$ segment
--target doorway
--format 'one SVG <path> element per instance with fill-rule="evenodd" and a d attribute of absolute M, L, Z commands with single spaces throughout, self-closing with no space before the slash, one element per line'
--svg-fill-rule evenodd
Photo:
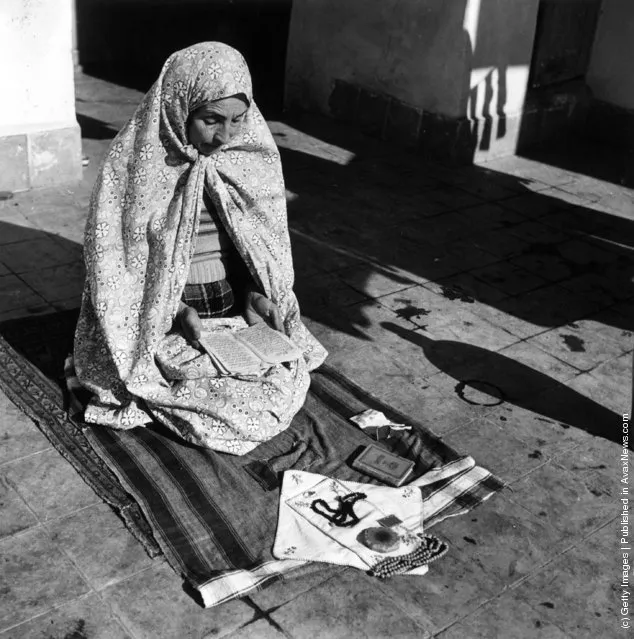
<path fill-rule="evenodd" d="M 201 41 L 222 41 L 240 50 L 246 59 L 252 74 L 255 99 L 268 118 L 282 110 L 286 52 L 292 0 L 76 0 L 76 42 L 78 63 L 87 74 L 143 91 L 147 90 L 156 79 L 166 58 L 175 51 Z"/>
<path fill-rule="evenodd" d="M 529 82 L 529 90 L 539 90 L 567 82 L 584 79 L 587 72 L 602 0 L 540 0 Z"/>

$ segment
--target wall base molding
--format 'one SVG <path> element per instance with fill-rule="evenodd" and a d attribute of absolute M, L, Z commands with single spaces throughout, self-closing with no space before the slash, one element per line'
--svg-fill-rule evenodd
<path fill-rule="evenodd" d="M 336 80 L 329 101 L 331 115 L 358 128 L 367 134 L 413 150 L 425 157 L 453 165 L 471 164 L 475 161 L 484 161 L 514 153 L 520 126 L 521 114 L 511 116 L 495 115 L 476 119 L 465 117 L 452 117 L 426 111 L 404 103 L 390 96 L 369 91 L 359 86 L 340 80 Z"/>
<path fill-rule="evenodd" d="M 41 187 L 48 187 L 82 180 L 82 164 L 81 135 L 79 125 L 75 124 L 69 127 L 10 135 L 0 136 L 0 191 L 18 191 Z"/>
<path fill-rule="evenodd" d="M 584 135 L 591 129 L 601 133 L 606 140 L 611 136 L 616 140 L 623 130 L 629 130 L 629 141 L 634 141 L 634 113 L 623 110 L 616 114 L 613 107 L 597 102 L 589 109 L 591 102 L 587 85 L 579 81 L 529 94 L 522 112 L 512 114 L 494 114 L 476 118 L 446 116 L 425 111 L 402 102 L 388 95 L 369 91 L 362 87 L 342 80 L 336 80 L 329 99 L 330 112 L 333 117 L 343 121 L 371 136 L 408 148 L 425 157 L 451 165 L 464 165 L 476 162 L 485 162 L 536 147 L 544 147 L 573 135 Z M 597 118 L 604 122 L 602 126 L 595 126 Z"/>
<path fill-rule="evenodd" d="M 590 104 L 586 123 L 587 135 L 601 143 L 621 149 L 634 150 L 634 110 L 628 109 L 607 103 L 599 100 L 593 99 Z"/>

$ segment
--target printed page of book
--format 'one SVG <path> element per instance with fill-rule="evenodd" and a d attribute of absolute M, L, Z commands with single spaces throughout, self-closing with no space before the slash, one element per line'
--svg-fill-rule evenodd
<path fill-rule="evenodd" d="M 287 336 L 276 330 L 270 327 L 264 322 L 260 322 L 249 327 L 236 332 L 235 336 L 246 344 L 250 348 L 265 362 L 273 364 L 295 360 L 302 356 L 302 352 Z"/>
<path fill-rule="evenodd" d="M 250 351 L 247 347 L 234 337 L 233 333 L 229 331 L 218 331 L 214 332 L 204 332 L 198 340 L 208 353 L 212 359 L 216 358 L 226 370 L 233 373 L 255 374 L 262 370 L 262 361 L 256 354 Z"/>

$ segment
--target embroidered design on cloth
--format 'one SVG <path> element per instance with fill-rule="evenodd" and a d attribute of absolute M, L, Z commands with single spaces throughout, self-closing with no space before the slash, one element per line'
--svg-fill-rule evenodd
<path fill-rule="evenodd" d="M 310 381 L 308 372 L 323 362 L 327 353 L 303 325 L 293 287 L 294 279 L 287 219 L 284 183 L 278 148 L 252 96 L 250 73 L 241 54 L 227 45 L 208 41 L 174 53 L 166 62 L 159 77 L 128 122 L 113 141 L 100 168 L 91 197 L 84 241 L 86 281 L 74 345 L 74 365 L 80 384 L 94 395 L 83 416 L 86 422 L 127 430 L 157 420 L 193 444 L 241 455 L 284 430 L 303 403 Z M 221 221 L 258 286 L 279 307 L 286 334 L 302 349 L 304 356 L 289 366 L 274 366 L 258 380 L 179 375 L 165 378 L 155 358 L 173 322 L 188 275 L 198 230 L 203 189 L 210 195 Z M 210 156 L 201 155 L 187 140 L 187 120 L 190 113 L 204 103 L 242 93 L 250 103 L 239 133 Z"/>
<path fill-rule="evenodd" d="M 440 558 L 447 552 L 448 548 L 446 543 L 431 535 L 419 535 L 422 540 L 421 544 L 413 551 L 408 554 L 395 557 L 390 557 L 378 562 L 369 570 L 369 575 L 383 579 L 398 574 L 402 574 L 420 566 L 425 565 Z"/>
<path fill-rule="evenodd" d="M 368 498 L 365 493 L 350 493 L 343 496 L 336 496 L 339 506 L 335 509 L 331 508 L 325 500 L 321 499 L 315 499 L 311 504 L 311 509 L 316 513 L 322 516 L 336 526 L 343 527 L 352 526 L 358 523 L 359 519 L 354 510 L 354 505 L 357 501 Z"/>
<path fill-rule="evenodd" d="M 420 547 L 423 530 L 423 506 L 421 490 L 411 486 L 395 488 L 334 479 L 319 474 L 291 470 L 284 473 L 280 499 L 277 530 L 273 550 L 274 557 L 281 559 L 291 557 L 298 560 L 314 561 L 351 566 L 366 571 L 376 567 L 384 560 L 400 557 L 414 552 Z M 348 526 L 337 526 L 311 507 L 318 499 L 330 505 L 340 503 L 349 495 L 363 493 L 366 498 L 356 500 L 353 507 L 358 522 Z M 361 533 L 369 527 L 380 526 L 379 521 L 387 519 L 396 523 L 390 528 L 399 536 L 400 542 L 391 552 L 379 553 L 365 546 L 361 540 Z M 402 565 L 404 571 L 410 574 L 424 574 L 428 571 L 425 565 L 414 565 L 414 560 L 410 559 L 411 566 Z"/>

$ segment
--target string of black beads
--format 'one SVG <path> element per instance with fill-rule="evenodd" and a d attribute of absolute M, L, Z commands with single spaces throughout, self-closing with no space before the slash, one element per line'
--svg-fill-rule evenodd
<path fill-rule="evenodd" d="M 447 552 L 448 548 L 446 543 L 431 535 L 425 535 L 422 542 L 415 550 L 408 554 L 394 557 L 389 557 L 375 564 L 370 570 L 368 575 L 383 579 L 387 578 L 396 574 L 401 574 L 419 566 L 425 565 L 440 558 Z"/>

